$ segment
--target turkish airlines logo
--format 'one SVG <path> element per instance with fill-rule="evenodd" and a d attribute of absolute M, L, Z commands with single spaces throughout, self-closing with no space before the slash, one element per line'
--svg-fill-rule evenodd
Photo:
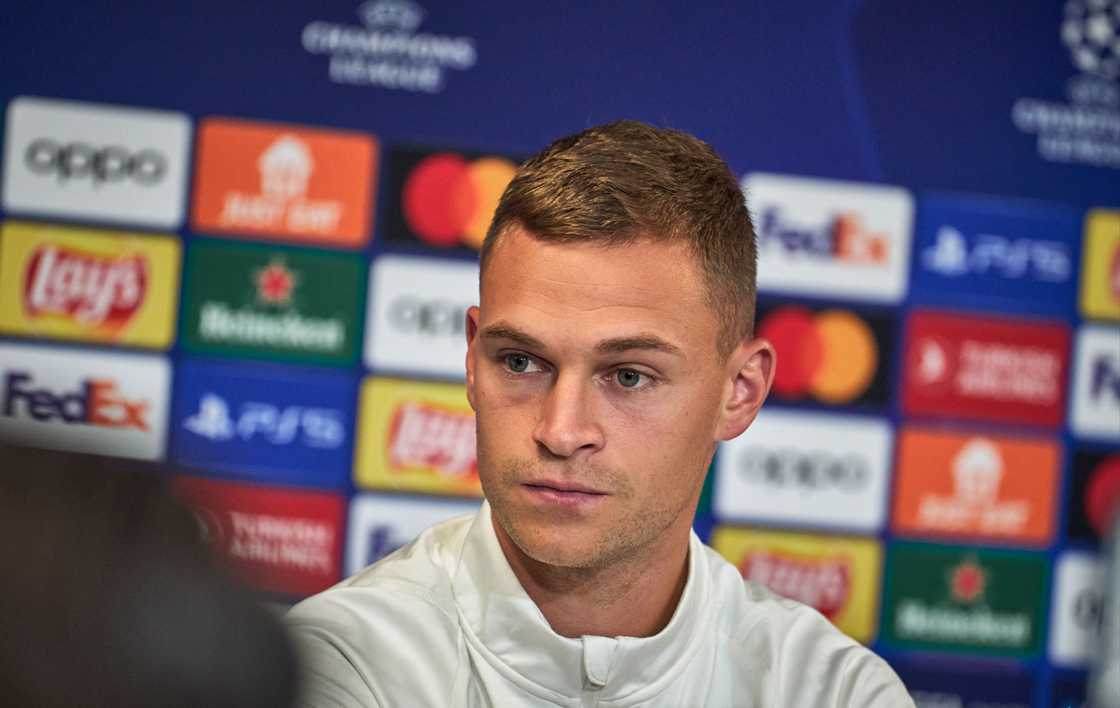
<path fill-rule="evenodd" d="M 5 375 L 3 401 L 0 411 L 6 417 L 23 417 L 42 422 L 51 421 L 111 428 L 132 428 L 143 431 L 149 431 L 148 412 L 150 402 L 143 400 L 131 400 L 121 394 L 118 383 L 112 379 L 87 379 L 75 390 L 57 392 L 45 387 L 37 387 L 33 374 L 25 371 L 10 371 Z"/>
<path fill-rule="evenodd" d="M 901 300 L 906 291 L 914 204 L 908 193 L 898 188 L 751 173 L 742 182 L 758 233 L 760 290 L 823 296 L 848 297 L 892 303 Z"/>
<path fill-rule="evenodd" d="M 126 255 L 110 258 L 47 245 L 36 249 L 28 262 L 23 299 L 26 314 L 30 317 L 59 316 L 72 318 L 85 327 L 104 327 L 111 331 L 119 330 L 135 315 L 146 296 L 148 276 L 147 262 L 141 255 Z"/>
<path fill-rule="evenodd" d="M 1057 492 L 1060 458 L 1057 443 L 1040 439 L 970 436 L 943 431 L 908 428 L 900 435 L 893 521 L 895 532 L 943 536 L 1008 539 L 1034 544 L 1046 544 L 1053 535 L 1055 513 L 1053 500 Z"/>
<path fill-rule="evenodd" d="M 24 210 L 84 219 L 92 218 L 175 229 L 182 221 L 191 122 L 185 114 L 35 98 L 21 97 L 9 104 L 3 192 L 5 208 L 14 211 Z"/>
<path fill-rule="evenodd" d="M 1061 421 L 1064 404 L 1064 385 L 1068 353 L 1068 333 L 1062 325 L 1025 323 L 928 311 L 913 311 L 908 326 L 908 347 L 902 404 L 908 413 L 937 414 L 1056 426 Z"/>
<path fill-rule="evenodd" d="M 369 208 L 377 146 L 372 137 L 355 133 L 290 128 L 237 120 L 209 119 L 202 124 L 196 177 L 196 198 L 193 219 L 197 229 L 221 232 L 279 236 L 294 240 L 357 248 L 369 238 Z"/>
<path fill-rule="evenodd" d="M 173 493 L 194 510 L 205 538 L 209 539 L 213 550 L 237 576 L 257 588 L 297 596 L 308 595 L 322 590 L 337 582 L 341 576 L 341 554 L 344 501 L 338 495 L 184 477 L 177 477 L 172 484 Z"/>
<path fill-rule="evenodd" d="M 395 412 L 389 437 L 389 448 L 388 453 L 390 465 L 397 469 L 408 469 L 417 467 L 433 469 L 440 474 L 455 477 L 477 477 L 475 422 L 473 414 L 416 402 L 405 402 Z"/>
<path fill-rule="evenodd" d="M 799 601 L 816 609 L 828 619 L 833 620 L 849 601 L 851 596 L 852 572 L 849 560 L 842 556 L 819 558 L 763 551 L 747 553 L 739 567 L 744 579 L 758 583 L 787 598 Z"/>
<path fill-rule="evenodd" d="M 890 359 L 893 324 L 886 316 L 863 316 L 850 310 L 830 309 L 815 312 L 807 307 L 789 306 L 769 308 L 762 304 L 759 309 L 758 335 L 771 341 L 783 366 L 777 368 L 772 390 L 775 396 L 793 401 L 811 397 L 819 402 L 832 405 L 859 403 L 886 405 L 888 394 L 882 363 Z"/>

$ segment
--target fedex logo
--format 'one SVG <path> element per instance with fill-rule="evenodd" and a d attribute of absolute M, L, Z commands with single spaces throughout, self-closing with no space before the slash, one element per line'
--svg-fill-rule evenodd
<path fill-rule="evenodd" d="M 36 421 L 60 420 L 65 422 L 115 428 L 134 428 L 144 431 L 149 430 L 147 418 L 148 402 L 129 400 L 121 395 L 116 382 L 111 379 L 91 379 L 84 381 L 80 388 L 74 391 L 57 394 L 46 388 L 35 388 L 32 374 L 25 371 L 12 371 L 5 376 L 2 409 L 3 416 L 16 417 L 25 415 Z"/>
<path fill-rule="evenodd" d="M 1120 441 L 1120 328 L 1093 325 L 1082 327 L 1077 336 L 1075 369 L 1070 420 L 1073 431 L 1079 435 Z"/>
<path fill-rule="evenodd" d="M 861 299 L 889 303 L 899 302 L 906 292 L 914 204 L 909 193 L 897 187 L 831 181 L 767 174 L 750 174 L 741 181 L 758 232 L 759 256 L 758 282 L 760 291 Z"/>
<path fill-rule="evenodd" d="M 36 345 L 0 343 L 0 440 L 18 444 L 150 460 L 164 457 L 170 370 L 170 364 L 162 357 L 119 352 L 109 353 L 70 348 L 60 349 Z"/>
<path fill-rule="evenodd" d="M 799 252 L 822 258 L 857 263 L 879 264 L 886 262 L 891 240 L 884 234 L 871 232 L 862 222 L 858 213 L 842 212 L 821 226 L 801 225 L 794 222 L 779 207 L 770 207 L 762 212 L 757 226 L 760 248 L 765 248 L 773 243 L 789 252 Z"/>
<path fill-rule="evenodd" d="M 342 485 L 349 470 L 355 387 L 353 379 L 345 374 L 257 364 L 251 366 L 186 359 L 178 366 L 171 454 L 176 461 L 202 470 L 218 470 L 258 481 L 336 488 Z"/>

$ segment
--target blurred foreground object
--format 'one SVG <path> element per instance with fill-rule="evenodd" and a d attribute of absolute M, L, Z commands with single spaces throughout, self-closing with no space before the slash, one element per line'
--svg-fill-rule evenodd
<path fill-rule="evenodd" d="M 1089 705 L 1093 708 L 1120 708 L 1120 486 L 1113 485 L 1112 489 L 1106 490 L 1106 503 L 1102 505 L 1104 512 L 1102 531 L 1107 532 L 1104 541 L 1105 580 L 1101 640 L 1098 654 L 1091 667 L 1089 683 Z"/>
<path fill-rule="evenodd" d="M 86 455 L 0 446 L 0 565 L 6 572 L 0 591 L 0 695 L 5 706 L 224 707 L 283 706 L 291 704 L 296 673 L 293 654 L 281 626 L 248 592 L 221 574 L 213 564 L 192 515 L 164 493 L 161 477 L 135 463 Z"/>

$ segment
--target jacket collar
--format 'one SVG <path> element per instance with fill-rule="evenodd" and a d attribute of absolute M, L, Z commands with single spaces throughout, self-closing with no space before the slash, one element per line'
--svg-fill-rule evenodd
<path fill-rule="evenodd" d="M 585 636 L 575 640 L 555 633 L 515 576 L 496 538 L 489 503 L 484 502 L 467 533 L 460 557 L 452 569 L 452 584 L 463 628 L 469 641 L 501 675 L 544 698 L 575 697 L 585 690 L 597 690 L 602 701 L 655 695 L 674 679 L 699 648 L 704 636 L 711 633 L 716 608 L 703 548 L 695 533 L 690 533 L 688 574 L 685 587 L 671 620 L 660 633 L 646 638 Z"/>

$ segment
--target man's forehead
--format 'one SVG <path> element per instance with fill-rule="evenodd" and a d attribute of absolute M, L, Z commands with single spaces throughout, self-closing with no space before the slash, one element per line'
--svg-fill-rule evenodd
<path fill-rule="evenodd" d="M 623 244 L 563 243 L 547 242 L 514 230 L 504 235 L 482 274 L 482 327 L 499 324 L 536 337 L 560 330 L 580 339 L 583 345 L 598 347 L 603 340 L 646 340 L 645 345 L 660 340 L 677 349 L 687 345 L 699 326 L 714 326 L 715 321 L 705 297 L 706 291 L 690 255 L 684 245 L 643 239 Z"/>

